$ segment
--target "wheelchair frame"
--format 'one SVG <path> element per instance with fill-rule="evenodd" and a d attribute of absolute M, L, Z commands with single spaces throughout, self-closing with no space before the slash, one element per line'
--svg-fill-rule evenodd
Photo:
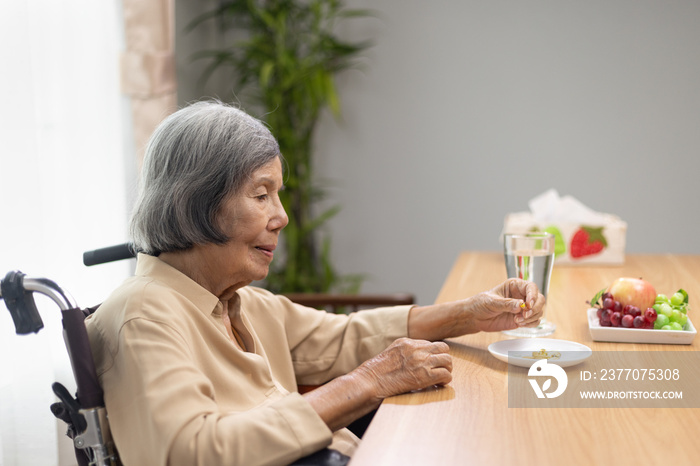
<path fill-rule="evenodd" d="M 84 322 L 85 317 L 93 312 L 96 308 L 81 310 L 71 296 L 54 282 L 45 278 L 31 278 L 18 271 L 11 271 L 0 282 L 0 299 L 4 300 L 13 320 L 17 334 L 37 333 L 44 325 L 35 303 L 33 293 L 40 293 L 50 298 L 61 309 L 64 338 L 77 388 L 77 392 L 75 398 L 60 382 L 55 382 L 51 387 L 60 401 L 51 405 L 51 410 L 55 417 L 64 421 L 68 426 L 66 434 L 72 439 L 79 466 L 121 466 L 111 434 L 104 404 L 103 392 L 99 384 Z"/>

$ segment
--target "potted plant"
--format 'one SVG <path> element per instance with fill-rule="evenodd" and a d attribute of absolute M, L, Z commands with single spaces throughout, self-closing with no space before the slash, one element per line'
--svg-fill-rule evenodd
<path fill-rule="evenodd" d="M 283 232 L 283 257 L 274 261 L 267 279 L 267 286 L 274 292 L 317 292 L 358 290 L 361 278 L 357 276 L 339 277 L 329 258 L 330 238 L 320 229 L 339 209 L 336 205 L 317 214 L 314 209 L 326 194 L 314 181 L 313 144 L 315 130 L 323 109 L 329 108 L 337 117 L 340 113 L 340 105 L 334 82 L 337 73 L 355 65 L 355 59 L 369 46 L 369 42 L 355 43 L 342 40 L 333 32 L 338 21 L 346 18 L 369 16 L 369 11 L 345 9 L 341 0 L 223 0 L 216 9 L 196 19 L 190 28 L 215 19 L 225 34 L 238 37 L 230 46 L 198 53 L 197 58 L 210 60 L 202 76 L 206 80 L 217 68 L 232 67 L 235 78 L 235 98 L 248 108 L 256 108 L 278 140 L 286 163 L 285 190 L 280 194 L 290 222 Z"/>

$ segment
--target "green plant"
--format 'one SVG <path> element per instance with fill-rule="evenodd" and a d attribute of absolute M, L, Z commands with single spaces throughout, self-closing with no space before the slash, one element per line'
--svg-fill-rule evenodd
<path fill-rule="evenodd" d="M 360 277 L 339 277 L 329 259 L 330 239 L 327 234 L 321 238 L 322 226 L 340 210 L 337 205 L 317 214 L 313 211 L 326 192 L 315 184 L 312 148 L 315 130 L 323 109 L 328 107 L 336 117 L 340 115 L 340 105 L 334 82 L 337 73 L 355 65 L 355 59 L 370 44 L 343 41 L 334 32 L 337 22 L 344 18 L 369 16 L 369 11 L 345 9 L 341 0 L 239 0 L 221 2 L 217 8 L 194 21 L 193 26 L 215 18 L 223 31 L 241 36 L 233 45 L 199 53 L 197 57 L 211 60 L 203 74 L 205 80 L 216 70 L 223 67 L 233 67 L 236 97 L 242 104 L 257 107 L 279 142 L 286 164 L 285 190 L 280 194 L 290 222 L 283 232 L 283 258 L 274 262 L 267 280 L 268 287 L 275 292 L 322 292 L 338 289 L 345 291 L 359 288 Z"/>

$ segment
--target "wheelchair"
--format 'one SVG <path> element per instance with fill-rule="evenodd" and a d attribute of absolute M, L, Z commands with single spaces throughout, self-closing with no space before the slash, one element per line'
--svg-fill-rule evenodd
<path fill-rule="evenodd" d="M 9 271 L 0 282 L 0 295 L 11 315 L 17 335 L 25 335 L 39 332 L 44 325 L 35 303 L 33 293 L 40 293 L 51 299 L 61 311 L 64 339 L 76 385 L 76 395 L 72 395 L 59 381 L 52 384 L 52 389 L 59 401 L 51 405 L 50 409 L 54 416 L 67 424 L 66 435 L 72 439 L 78 466 L 122 466 L 118 453 L 111 434 L 102 389 L 98 381 L 84 319 L 97 310 L 98 306 L 82 309 L 77 305 L 72 296 L 51 279 L 30 277 L 19 271 Z M 89 266 L 135 257 L 133 249 L 128 243 L 85 252 L 82 257 L 84 265 Z M 334 450 L 325 448 L 294 462 L 291 466 L 346 466 L 350 458 Z"/>

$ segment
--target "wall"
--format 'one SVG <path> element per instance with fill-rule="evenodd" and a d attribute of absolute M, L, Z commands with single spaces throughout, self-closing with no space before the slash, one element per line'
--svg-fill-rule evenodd
<path fill-rule="evenodd" d="M 628 222 L 627 252 L 636 253 L 700 253 L 695 237 L 700 230 L 700 216 L 695 204 L 700 198 L 698 182 L 700 141 L 700 30 L 696 26 L 700 4 L 692 0 L 651 1 L 627 0 L 590 2 L 553 0 L 512 1 L 500 0 L 483 1 L 349 0 L 348 6 L 378 9 L 376 19 L 350 20 L 342 27 L 347 37 L 372 38 L 375 44 L 367 53 L 361 69 L 344 73 L 338 83 L 343 105 L 343 121 L 323 120 L 317 140 L 319 171 L 332 187 L 332 199 L 344 208 L 332 222 L 334 258 L 342 272 L 370 274 L 364 291 L 413 291 L 421 303 L 432 303 L 458 252 L 465 250 L 498 250 L 503 218 L 507 212 L 527 210 L 527 200 L 551 187 L 574 196 L 595 210 L 615 213 Z M 185 84 L 196 68 L 178 68 L 184 101 L 208 94 Z"/>

